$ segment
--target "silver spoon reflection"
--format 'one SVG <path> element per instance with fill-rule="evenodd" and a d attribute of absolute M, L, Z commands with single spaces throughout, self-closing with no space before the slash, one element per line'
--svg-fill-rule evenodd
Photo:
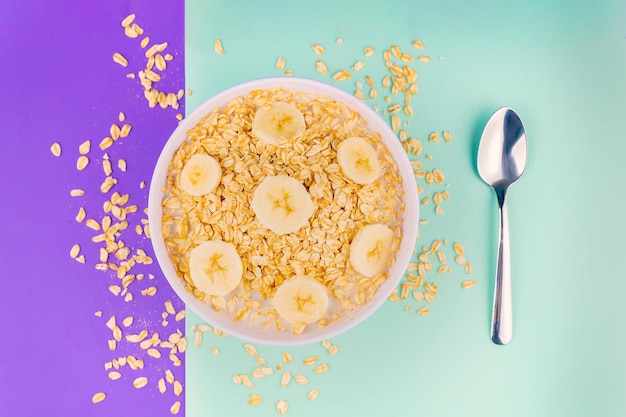
<path fill-rule="evenodd" d="M 520 178 L 525 169 L 527 154 L 526 134 L 522 123 L 516 112 L 510 108 L 503 108 L 496 111 L 488 121 L 482 134 L 479 146 L 477 166 L 479 174 L 484 181 L 493 188 L 496 194 L 499 208 L 499 238 L 491 331 L 492 341 L 497 344 L 506 344 L 511 341 L 513 328 L 512 319 L 512 302 L 508 218 L 506 196 L 508 188 Z"/>

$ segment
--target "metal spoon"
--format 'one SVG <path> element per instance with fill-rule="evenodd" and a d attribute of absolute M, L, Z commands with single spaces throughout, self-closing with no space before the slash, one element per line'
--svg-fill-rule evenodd
<path fill-rule="evenodd" d="M 482 179 L 495 190 L 499 208 L 499 240 L 492 320 L 491 338 L 494 343 L 502 345 L 509 343 L 512 338 L 512 306 L 508 216 L 506 198 L 506 194 L 509 187 L 520 178 L 525 168 L 527 155 L 527 147 L 525 131 L 522 123 L 516 112 L 510 108 L 501 108 L 494 113 L 488 121 L 482 134 L 479 146 L 477 163 L 478 171 Z"/>

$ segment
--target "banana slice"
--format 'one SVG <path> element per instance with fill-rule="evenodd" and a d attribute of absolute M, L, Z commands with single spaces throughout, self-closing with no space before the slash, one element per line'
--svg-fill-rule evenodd
<path fill-rule="evenodd" d="M 279 235 L 295 232 L 305 225 L 314 212 L 315 207 L 308 192 L 302 183 L 286 175 L 267 176 L 256 189 L 251 202 L 251 206 L 261 224 Z"/>
<path fill-rule="evenodd" d="M 230 243 L 219 240 L 206 241 L 195 247 L 190 251 L 189 268 L 191 279 L 196 287 L 207 294 L 221 296 L 225 295 L 237 287 L 243 275 L 243 265 L 234 245 Z"/>
<path fill-rule="evenodd" d="M 325 313 L 328 307 L 329 299 L 326 287 L 314 279 L 305 275 L 297 275 L 285 281 L 278 287 L 272 301 L 273 305 L 284 320 L 292 324 L 299 323 L 310 324 L 320 319 Z"/>
<path fill-rule="evenodd" d="M 367 277 L 372 277 L 384 271 L 388 268 L 391 255 L 391 249 L 393 238 L 393 231 L 388 227 L 382 224 L 372 224 L 361 227 L 357 232 L 350 245 L 350 262 L 355 270 L 359 273 Z"/>
<path fill-rule="evenodd" d="M 377 155 L 375 149 L 366 141 L 359 137 L 349 137 L 339 144 L 337 151 L 337 160 L 345 176 L 358 184 L 367 184 L 371 183 L 377 179 L 380 173 L 380 168 Z"/>
<path fill-rule="evenodd" d="M 304 132 L 306 127 L 304 117 L 298 108 L 291 104 L 283 102 L 274 102 L 267 108 L 259 109 L 256 113 L 252 123 L 252 133 L 257 137 L 270 144 L 277 145 L 291 141 L 299 136 Z"/>
<path fill-rule="evenodd" d="M 194 196 L 200 196 L 210 193 L 216 189 L 220 182 L 222 175 L 222 171 L 218 161 L 214 158 L 205 154 L 194 154 L 187 162 L 181 171 L 179 179 L 181 188 L 186 192 Z"/>

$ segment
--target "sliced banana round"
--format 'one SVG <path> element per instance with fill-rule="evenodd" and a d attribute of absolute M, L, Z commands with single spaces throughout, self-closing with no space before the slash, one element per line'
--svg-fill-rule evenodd
<path fill-rule="evenodd" d="M 243 275 L 243 267 L 241 259 L 236 250 L 235 246 L 231 243 L 218 240 L 206 241 L 195 247 L 190 251 L 189 268 L 191 278 L 195 286 L 200 290 L 209 295 L 224 296 L 237 287 Z"/>
<path fill-rule="evenodd" d="M 222 171 L 218 161 L 214 158 L 206 154 L 195 154 L 187 161 L 182 170 L 179 177 L 179 182 L 182 190 L 191 195 L 198 196 L 208 194 L 214 191 L 220 183 L 222 175 Z"/>
<path fill-rule="evenodd" d="M 314 212 L 315 207 L 308 192 L 302 183 L 297 180 L 286 175 L 281 174 L 276 176 L 269 176 L 264 179 L 255 190 L 251 203 L 252 208 L 261 224 L 279 235 L 295 232 L 305 225 Z"/>
<path fill-rule="evenodd" d="M 361 227 L 357 232 L 350 245 L 350 262 L 353 268 L 359 273 L 367 277 L 372 277 L 384 271 L 388 268 L 391 255 L 391 250 L 394 233 L 390 228 L 382 224 L 372 224 Z"/>
<path fill-rule="evenodd" d="M 376 180 L 379 176 L 380 172 L 380 168 L 376 151 L 367 141 L 359 137 L 350 137 L 340 143 L 337 150 L 337 160 L 345 176 L 358 184 L 369 184 Z"/>
<path fill-rule="evenodd" d="M 320 319 L 326 312 L 329 303 L 329 299 L 326 287 L 311 277 L 304 275 L 297 275 L 284 281 L 278 288 L 272 300 L 273 305 L 283 319 L 291 324 L 300 323 L 310 324 Z"/>
<path fill-rule="evenodd" d="M 258 110 L 255 115 L 252 124 L 252 132 L 255 136 L 269 144 L 278 145 L 291 141 L 304 133 L 306 126 L 303 114 L 297 107 L 291 104 L 283 102 L 272 102 L 268 108 L 263 108 Z"/>

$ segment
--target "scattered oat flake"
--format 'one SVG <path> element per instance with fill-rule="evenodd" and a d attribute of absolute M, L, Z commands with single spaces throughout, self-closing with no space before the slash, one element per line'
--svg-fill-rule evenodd
<path fill-rule="evenodd" d="M 262 397 L 258 395 L 250 393 L 249 395 L 249 399 L 248 404 L 251 405 L 257 405 L 261 403 L 262 401 Z"/>
<path fill-rule="evenodd" d="M 128 66 L 128 62 L 126 58 L 118 52 L 115 52 L 113 55 L 113 61 L 119 64 L 124 67 Z"/>
<path fill-rule="evenodd" d="M 140 389 L 138 388 L 142 388 L 146 386 L 148 382 L 148 379 L 145 377 L 139 377 L 135 379 L 134 378 L 133 385 L 134 387 Z"/>
<path fill-rule="evenodd" d="M 248 354 L 249 354 L 252 356 L 258 356 L 258 352 L 255 346 L 251 344 L 244 344 L 244 348 Z"/>
<path fill-rule="evenodd" d="M 87 219 L 85 225 L 91 229 L 97 231 L 99 231 L 101 228 L 100 224 L 95 220 L 93 219 Z"/>
<path fill-rule="evenodd" d="M 164 302 L 164 305 L 167 312 L 168 313 L 173 315 L 176 314 L 175 310 L 171 301 L 169 300 L 168 300 Z"/>
<path fill-rule="evenodd" d="M 472 287 L 476 285 L 477 284 L 476 280 L 466 280 L 461 283 L 462 288 L 467 289 Z"/>
<path fill-rule="evenodd" d="M 186 314 L 185 310 L 181 310 L 175 315 L 175 319 L 176 321 L 180 321 L 184 319 L 186 315 Z"/>
<path fill-rule="evenodd" d="M 253 388 L 254 386 L 254 385 L 250 378 L 245 374 L 242 374 L 240 375 L 242 383 L 249 388 Z"/>
<path fill-rule="evenodd" d="M 277 70 L 283 70 L 285 66 L 286 61 L 285 58 L 281 57 L 279 57 L 276 62 L 276 64 L 275 66 Z"/>
<path fill-rule="evenodd" d="M 303 375 L 299 374 L 297 375 L 295 375 L 294 378 L 295 382 L 301 385 L 307 384 L 309 382 L 307 377 Z"/>
<path fill-rule="evenodd" d="M 121 377 L 121 373 L 116 371 L 111 371 L 108 373 L 108 377 L 112 380 L 116 380 L 120 378 Z"/>
<path fill-rule="evenodd" d="M 303 363 L 306 365 L 311 365 L 316 364 L 319 359 L 319 357 L 317 356 L 309 356 L 303 360 Z"/>
<path fill-rule="evenodd" d="M 443 131 L 443 135 L 445 142 L 450 142 L 451 140 L 451 135 L 449 131 Z"/>
<path fill-rule="evenodd" d="M 112 166 L 110 160 L 106 159 L 105 158 L 102 162 L 103 169 L 104 173 L 106 176 L 110 176 L 112 173 Z"/>
<path fill-rule="evenodd" d="M 82 155 L 77 159 L 76 166 L 77 170 L 79 170 L 81 171 L 85 169 L 89 163 L 89 159 L 87 156 L 83 155 Z"/>
<path fill-rule="evenodd" d="M 425 297 L 423 292 L 420 292 L 422 291 L 415 289 L 417 290 L 413 290 L 412 294 L 414 298 L 418 301 L 423 301 Z"/>
<path fill-rule="evenodd" d="M 59 157 L 61 154 L 61 147 L 59 143 L 56 142 L 52 144 L 50 148 L 51 153 L 56 157 Z"/>
<path fill-rule="evenodd" d="M 345 70 L 341 70 L 333 74 L 333 78 L 335 81 L 339 81 L 346 80 L 351 78 L 351 74 L 347 71 Z"/>
<path fill-rule="evenodd" d="M 122 27 L 126 27 L 130 25 L 134 20 L 136 16 L 135 14 L 131 14 L 129 15 L 123 19 L 121 23 Z"/>
<path fill-rule="evenodd" d="M 166 387 L 165 380 L 162 378 L 160 378 L 157 385 L 160 393 L 162 394 L 166 392 Z"/>
<path fill-rule="evenodd" d="M 322 61 L 321 60 L 317 60 L 316 63 L 316 70 L 320 73 L 324 75 L 326 75 L 328 71 L 326 64 Z"/>
<path fill-rule="evenodd" d="M 160 351 L 154 348 L 148 348 L 146 352 L 148 355 L 154 358 L 161 358 L 161 354 Z"/>
<path fill-rule="evenodd" d="M 176 401 L 171 407 L 170 409 L 170 413 L 174 415 L 178 414 L 180 410 L 181 406 L 181 402 L 180 401 Z"/>
<path fill-rule="evenodd" d="M 81 155 L 85 155 L 89 153 L 91 148 L 91 141 L 89 140 L 87 140 L 85 141 L 79 145 L 79 152 Z"/>
<path fill-rule="evenodd" d="M 422 41 L 418 40 L 414 40 L 412 43 L 413 46 L 417 49 L 423 49 L 424 47 Z"/>
<path fill-rule="evenodd" d="M 325 363 L 314 368 L 314 372 L 317 374 L 320 374 L 328 371 L 329 369 L 329 365 Z"/>
<path fill-rule="evenodd" d="M 281 386 L 282 388 L 286 388 L 289 383 L 291 379 L 291 374 L 289 371 L 285 371 L 282 375 L 281 380 Z"/>
<path fill-rule="evenodd" d="M 365 62 L 363 61 L 358 61 L 353 65 L 353 69 L 356 73 L 356 71 L 360 71 L 365 65 Z"/>
<path fill-rule="evenodd" d="M 464 249 L 463 245 L 457 242 L 454 242 L 453 245 L 454 252 L 458 255 L 463 255 L 464 253 Z"/>
<path fill-rule="evenodd" d="M 155 63 L 156 67 L 159 71 L 163 71 L 166 70 L 167 65 L 165 60 L 163 56 L 161 54 L 157 54 L 155 57 Z"/>
<path fill-rule="evenodd" d="M 429 313 L 429 307 L 423 307 L 417 310 L 417 314 L 421 315 L 425 315 Z"/>
<path fill-rule="evenodd" d="M 180 396 L 182 394 L 183 390 L 182 384 L 178 381 L 174 381 L 173 385 L 174 389 L 174 393 L 176 396 Z"/>
<path fill-rule="evenodd" d="M 122 171 L 126 171 L 127 166 L 126 162 L 127 161 L 123 159 L 119 159 L 117 164 L 119 169 Z"/>
<path fill-rule="evenodd" d="M 118 139 L 120 136 L 120 126 L 115 123 L 113 123 L 110 128 L 110 134 L 112 138 L 114 141 Z"/>
<path fill-rule="evenodd" d="M 406 53 L 402 53 L 400 57 L 401 60 L 405 62 L 411 62 L 413 61 L 413 57 L 410 54 Z"/>
<path fill-rule="evenodd" d="M 276 407 L 278 414 L 283 415 L 287 412 L 288 408 L 288 404 L 287 401 L 283 400 L 279 400 L 276 404 Z"/>
<path fill-rule="evenodd" d="M 313 400 L 317 398 L 319 394 L 319 389 L 313 389 L 307 393 L 307 397 L 309 400 Z"/>
<path fill-rule="evenodd" d="M 322 55 L 324 52 L 324 48 L 322 45 L 316 44 L 312 44 L 311 46 L 314 51 L 317 55 Z"/>
<path fill-rule="evenodd" d="M 96 404 L 102 401 L 106 398 L 106 394 L 102 392 L 97 392 L 99 393 L 94 394 L 92 398 L 92 403 Z"/>
<path fill-rule="evenodd" d="M 123 138 L 128 136 L 132 128 L 132 127 L 130 124 L 126 123 L 121 128 L 119 132 L 119 137 Z"/>
<path fill-rule="evenodd" d="M 110 137 L 106 137 L 102 139 L 99 145 L 99 146 L 101 150 L 105 150 L 109 148 L 113 143 L 113 139 Z"/>
<path fill-rule="evenodd" d="M 430 57 L 428 56 L 419 56 L 418 59 L 418 61 L 423 62 L 428 62 L 430 61 Z"/>
<path fill-rule="evenodd" d="M 391 118 L 391 126 L 393 131 L 397 133 L 400 127 L 401 119 L 396 115 L 392 115 Z"/>
<path fill-rule="evenodd" d="M 214 49 L 217 54 L 222 55 L 224 54 L 224 51 L 223 46 L 221 40 L 217 39 L 214 42 Z"/>
<path fill-rule="evenodd" d="M 71 249 L 70 252 L 70 257 L 73 259 L 75 259 L 78 255 L 80 251 L 80 245 L 78 244 L 74 244 Z"/>
<path fill-rule="evenodd" d="M 81 189 L 73 189 L 70 191 L 70 195 L 74 197 L 83 196 L 85 193 L 85 191 Z"/>
<path fill-rule="evenodd" d="M 366 57 L 372 56 L 374 52 L 374 48 L 370 46 L 366 46 L 364 49 L 364 53 Z"/>

